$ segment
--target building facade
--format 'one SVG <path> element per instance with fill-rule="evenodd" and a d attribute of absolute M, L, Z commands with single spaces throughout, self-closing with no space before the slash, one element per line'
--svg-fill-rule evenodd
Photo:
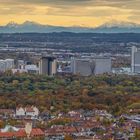
<path fill-rule="evenodd" d="M 10 70 L 14 68 L 15 67 L 14 63 L 14 59 L 8 59 L 2 60 L 1 58 L 0 63 L 0 72 L 5 72 L 6 70 Z"/>
<path fill-rule="evenodd" d="M 33 106 L 28 106 L 24 108 L 22 107 L 17 107 L 16 110 L 16 116 L 24 116 L 37 117 L 39 116 L 39 109 L 37 107 Z"/>
<path fill-rule="evenodd" d="M 0 60 L 0 72 L 5 72 L 6 70 L 6 65 L 5 60 Z"/>
<path fill-rule="evenodd" d="M 131 69 L 132 73 L 140 73 L 140 51 L 137 47 L 133 46 L 132 48 L 131 55 Z"/>
<path fill-rule="evenodd" d="M 111 58 L 107 57 L 94 57 L 96 58 L 80 59 L 72 59 L 71 64 L 71 70 L 73 74 L 79 74 L 85 76 L 93 75 L 96 74 L 94 75 L 98 74 L 109 73 L 111 72 Z"/>
<path fill-rule="evenodd" d="M 52 57 L 43 57 L 40 59 L 39 66 L 39 74 L 51 75 L 55 75 L 57 71 L 57 65 L 56 58 Z"/>
<path fill-rule="evenodd" d="M 10 70 L 14 68 L 15 64 L 14 66 L 14 59 L 5 59 L 6 65 L 6 70 Z"/>

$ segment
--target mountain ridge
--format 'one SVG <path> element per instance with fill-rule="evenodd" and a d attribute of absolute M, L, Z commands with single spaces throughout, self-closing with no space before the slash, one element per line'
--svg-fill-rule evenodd
<path fill-rule="evenodd" d="M 66 27 L 60 26 L 46 25 L 42 25 L 42 24 L 31 21 L 25 21 L 24 23 L 20 24 L 18 24 L 14 22 L 10 22 L 6 25 L 4 26 L 0 26 L 0 33 L 43 33 L 60 32 L 69 32 L 82 33 L 86 32 L 84 33 L 140 33 L 140 24 L 137 24 L 129 22 L 116 22 L 114 21 L 105 23 L 98 27 L 92 27 L 74 26 Z"/>

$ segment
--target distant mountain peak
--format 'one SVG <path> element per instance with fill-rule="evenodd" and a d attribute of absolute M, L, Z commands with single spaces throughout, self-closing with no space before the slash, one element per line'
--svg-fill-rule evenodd
<path fill-rule="evenodd" d="M 103 24 L 100 26 L 99 27 L 105 28 L 109 28 L 118 27 L 127 28 L 140 27 L 140 24 L 138 24 L 130 22 L 126 22 L 113 20 L 108 22 L 107 22 Z"/>
<path fill-rule="evenodd" d="M 11 27 L 16 27 L 20 25 L 16 23 L 17 22 L 12 21 L 10 22 L 5 26 L 9 27 L 13 28 Z"/>
<path fill-rule="evenodd" d="M 14 22 L 10 22 L 5 26 L 0 26 L 0 33 L 34 33 L 34 32 L 38 33 L 42 33 L 59 32 L 68 32 L 85 33 L 140 33 L 140 24 L 130 23 L 132 22 L 126 22 L 116 21 L 112 20 L 114 21 L 107 22 L 102 25 L 98 27 L 94 27 L 92 28 L 90 27 L 78 26 L 64 27 L 60 26 L 46 25 L 42 25 L 42 24 L 31 21 L 25 21 L 24 23 L 20 24 L 18 24 Z"/>
<path fill-rule="evenodd" d="M 29 21 L 26 21 L 20 25 L 42 25 L 36 22 L 30 21 Z"/>

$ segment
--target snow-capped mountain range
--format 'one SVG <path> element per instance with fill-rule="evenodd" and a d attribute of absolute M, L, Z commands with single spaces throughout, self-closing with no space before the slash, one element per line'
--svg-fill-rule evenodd
<path fill-rule="evenodd" d="M 140 33 L 140 24 L 138 24 L 127 22 L 115 22 L 117 21 L 108 22 L 98 27 L 94 28 L 84 27 L 78 26 L 64 27 L 60 26 L 44 25 L 35 22 L 27 21 L 21 24 L 19 24 L 12 22 L 11 22 L 4 26 L 0 26 L 0 33 L 42 33 L 59 32 L 68 32 L 85 33 Z"/>

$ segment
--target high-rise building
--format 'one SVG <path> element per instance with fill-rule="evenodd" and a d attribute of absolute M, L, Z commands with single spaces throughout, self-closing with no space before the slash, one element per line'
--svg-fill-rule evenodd
<path fill-rule="evenodd" d="M 25 60 L 18 60 L 17 63 L 17 68 L 21 69 L 22 68 L 23 68 L 25 64 L 24 61 Z"/>
<path fill-rule="evenodd" d="M 14 59 L 5 59 L 6 65 L 6 70 L 9 70 L 14 68 Z"/>
<path fill-rule="evenodd" d="M 5 72 L 6 70 L 6 65 L 5 60 L 0 60 L 0 72 Z"/>
<path fill-rule="evenodd" d="M 109 57 L 93 57 L 95 58 L 81 59 L 72 59 L 71 64 L 71 70 L 73 74 L 79 74 L 85 76 L 93 75 L 96 74 L 94 75 L 98 74 L 109 73 L 111 72 L 111 58 Z"/>
<path fill-rule="evenodd" d="M 0 72 L 5 72 L 6 70 L 10 70 L 14 68 L 15 64 L 14 66 L 14 59 L 7 59 L 3 60 L 0 60 Z"/>
<path fill-rule="evenodd" d="M 55 57 L 47 56 L 48 57 L 43 57 L 40 59 L 39 66 L 39 73 L 42 74 L 51 75 L 55 75 L 57 70 L 57 66 L 56 59 Z"/>
<path fill-rule="evenodd" d="M 140 51 L 137 47 L 133 46 L 132 48 L 131 57 L 131 69 L 132 73 L 140 73 Z"/>

